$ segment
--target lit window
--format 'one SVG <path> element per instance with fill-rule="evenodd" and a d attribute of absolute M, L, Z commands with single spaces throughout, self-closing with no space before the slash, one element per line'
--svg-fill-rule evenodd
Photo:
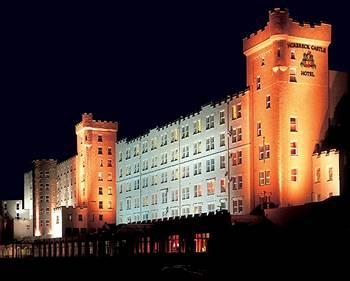
<path fill-rule="evenodd" d="M 258 123 L 257 121 L 257 136 L 261 136 L 262 132 L 262 128 L 260 120 Z"/>
<path fill-rule="evenodd" d="M 261 89 L 261 80 L 260 76 L 257 76 L 256 83 L 256 89 L 259 90 Z"/>
<path fill-rule="evenodd" d="M 220 181 L 220 191 L 223 192 L 221 193 L 226 192 L 226 185 L 225 180 L 223 177 Z"/>
<path fill-rule="evenodd" d="M 220 125 L 225 123 L 225 111 L 220 111 Z"/>
<path fill-rule="evenodd" d="M 265 185 L 269 185 L 270 183 L 270 171 L 265 171 Z"/>
<path fill-rule="evenodd" d="M 107 178 L 108 181 L 112 181 L 112 173 L 108 173 Z"/>
<path fill-rule="evenodd" d="M 297 177 L 298 173 L 297 174 L 297 169 L 293 168 L 295 169 L 291 169 L 291 181 L 296 182 L 297 181 Z"/>
<path fill-rule="evenodd" d="M 296 68 L 290 68 L 290 77 L 289 81 L 292 82 L 297 82 L 296 75 Z"/>
<path fill-rule="evenodd" d="M 290 142 L 290 152 L 291 156 L 297 156 L 298 154 L 297 146 L 297 142 L 293 141 L 294 142 Z"/>
<path fill-rule="evenodd" d="M 207 183 L 207 195 L 211 195 L 215 194 L 215 180 L 211 179 L 213 180 L 208 180 Z"/>
<path fill-rule="evenodd" d="M 98 181 L 103 181 L 103 173 L 102 172 L 98 172 Z"/>
<path fill-rule="evenodd" d="M 98 135 L 98 142 L 102 142 L 103 141 L 102 136 L 103 135 Z"/>
<path fill-rule="evenodd" d="M 202 191 L 202 186 L 200 184 L 196 184 L 195 186 L 194 184 L 194 197 L 201 197 L 203 192 Z"/>
<path fill-rule="evenodd" d="M 206 119 L 206 130 L 213 128 L 214 128 L 214 115 L 209 115 L 211 116 L 207 116 Z"/>
<path fill-rule="evenodd" d="M 109 186 L 108 189 L 108 195 L 112 195 L 112 187 Z"/>
<path fill-rule="evenodd" d="M 201 132 L 201 121 L 200 119 L 194 122 L 194 130 L 193 134 L 196 134 Z"/>
<path fill-rule="evenodd" d="M 266 97 L 266 109 L 270 109 L 271 107 L 271 97 L 272 96 L 268 95 Z"/>
<path fill-rule="evenodd" d="M 259 185 L 261 186 L 265 185 L 265 173 L 263 172 L 259 172 Z"/>
<path fill-rule="evenodd" d="M 237 119 L 241 117 L 241 104 L 236 104 L 238 105 L 233 105 L 232 108 L 232 120 L 233 120 Z"/>
<path fill-rule="evenodd" d="M 328 181 L 333 181 L 333 167 L 329 167 L 328 170 Z"/>
<path fill-rule="evenodd" d="M 290 132 L 297 132 L 297 118 L 295 117 L 290 117 Z"/>
<path fill-rule="evenodd" d="M 108 208 L 111 209 L 112 209 L 112 201 L 108 201 Z"/>

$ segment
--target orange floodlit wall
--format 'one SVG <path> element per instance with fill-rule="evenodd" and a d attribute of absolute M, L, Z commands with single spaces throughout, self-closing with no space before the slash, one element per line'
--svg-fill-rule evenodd
<path fill-rule="evenodd" d="M 255 202 L 259 201 L 263 192 L 268 192 L 273 202 L 280 206 L 303 204 L 312 200 L 312 155 L 316 146 L 323 138 L 327 127 L 328 95 L 328 47 L 331 41 L 331 26 L 323 23 L 314 26 L 293 21 L 286 10 L 275 9 L 269 13 L 269 21 L 266 27 L 243 41 L 243 47 L 247 60 L 247 84 L 250 88 L 252 109 L 251 126 L 253 156 L 253 165 L 252 174 L 255 192 Z M 259 179 L 264 171 L 268 171 L 268 182 Z M 256 134 L 257 122 L 261 122 L 261 135 Z M 268 150 L 268 155 L 260 156 Z"/>
<path fill-rule="evenodd" d="M 87 217 L 86 217 L 88 229 L 93 230 L 102 227 L 104 223 L 116 224 L 116 196 L 115 192 L 116 180 L 116 152 L 115 145 L 116 141 L 117 123 L 97 120 L 93 120 L 93 115 L 84 113 L 82 117 L 82 122 L 76 125 L 77 143 L 77 199 L 77 206 L 83 208 L 87 208 Z"/>
<path fill-rule="evenodd" d="M 329 151 L 323 151 L 320 153 L 314 154 L 312 158 L 313 162 L 313 201 L 316 202 L 324 200 L 332 196 L 340 195 L 340 186 L 339 163 L 339 152 L 336 150 L 331 150 Z"/>

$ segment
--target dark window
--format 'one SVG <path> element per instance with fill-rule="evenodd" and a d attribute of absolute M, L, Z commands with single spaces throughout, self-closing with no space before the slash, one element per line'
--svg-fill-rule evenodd
<path fill-rule="evenodd" d="M 102 136 L 100 135 L 98 135 L 98 142 L 102 142 L 103 140 Z"/>

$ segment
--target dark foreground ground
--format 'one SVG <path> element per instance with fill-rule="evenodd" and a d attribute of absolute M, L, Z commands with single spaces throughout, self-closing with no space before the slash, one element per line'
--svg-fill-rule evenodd
<path fill-rule="evenodd" d="M 277 237 L 271 237 L 247 234 L 246 238 L 236 237 L 237 241 L 223 249 L 206 256 L 180 256 L 176 255 L 160 256 L 117 257 L 111 258 L 56 258 L 52 259 L 46 258 L 36 259 L 0 260 L 0 281 L 6 279 L 1 277 L 17 277 L 9 280 L 44 280 L 175 280 L 238 280 L 242 279 L 247 280 L 255 279 L 260 280 L 283 280 L 287 279 L 302 280 L 320 278 L 330 276 L 331 280 L 350 280 L 350 236 L 343 237 L 326 233 L 298 233 Z"/>

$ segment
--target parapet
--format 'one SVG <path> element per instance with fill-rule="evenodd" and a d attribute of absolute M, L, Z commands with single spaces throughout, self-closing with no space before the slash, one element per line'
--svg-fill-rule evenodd
<path fill-rule="evenodd" d="M 335 149 L 331 149 L 329 150 L 325 150 L 312 154 L 313 158 L 319 158 L 328 157 L 333 155 L 337 155 L 339 154 L 339 150 Z"/>
<path fill-rule="evenodd" d="M 95 120 L 93 118 L 93 114 L 91 113 L 83 113 L 82 116 L 82 121 L 76 125 L 76 132 L 80 131 L 82 128 L 87 127 L 102 129 L 106 129 L 118 131 L 118 123 L 113 121 L 109 121 Z"/>
<path fill-rule="evenodd" d="M 275 8 L 275 9 L 269 11 L 269 20 L 266 25 L 266 26 L 262 28 L 243 39 L 243 51 L 245 52 L 255 46 L 265 41 L 271 37 L 275 35 L 285 35 L 304 38 L 314 40 L 324 41 L 329 44 L 331 41 L 331 25 L 323 22 L 311 24 L 309 23 L 296 21 L 289 17 L 289 13 L 288 9 Z"/>

